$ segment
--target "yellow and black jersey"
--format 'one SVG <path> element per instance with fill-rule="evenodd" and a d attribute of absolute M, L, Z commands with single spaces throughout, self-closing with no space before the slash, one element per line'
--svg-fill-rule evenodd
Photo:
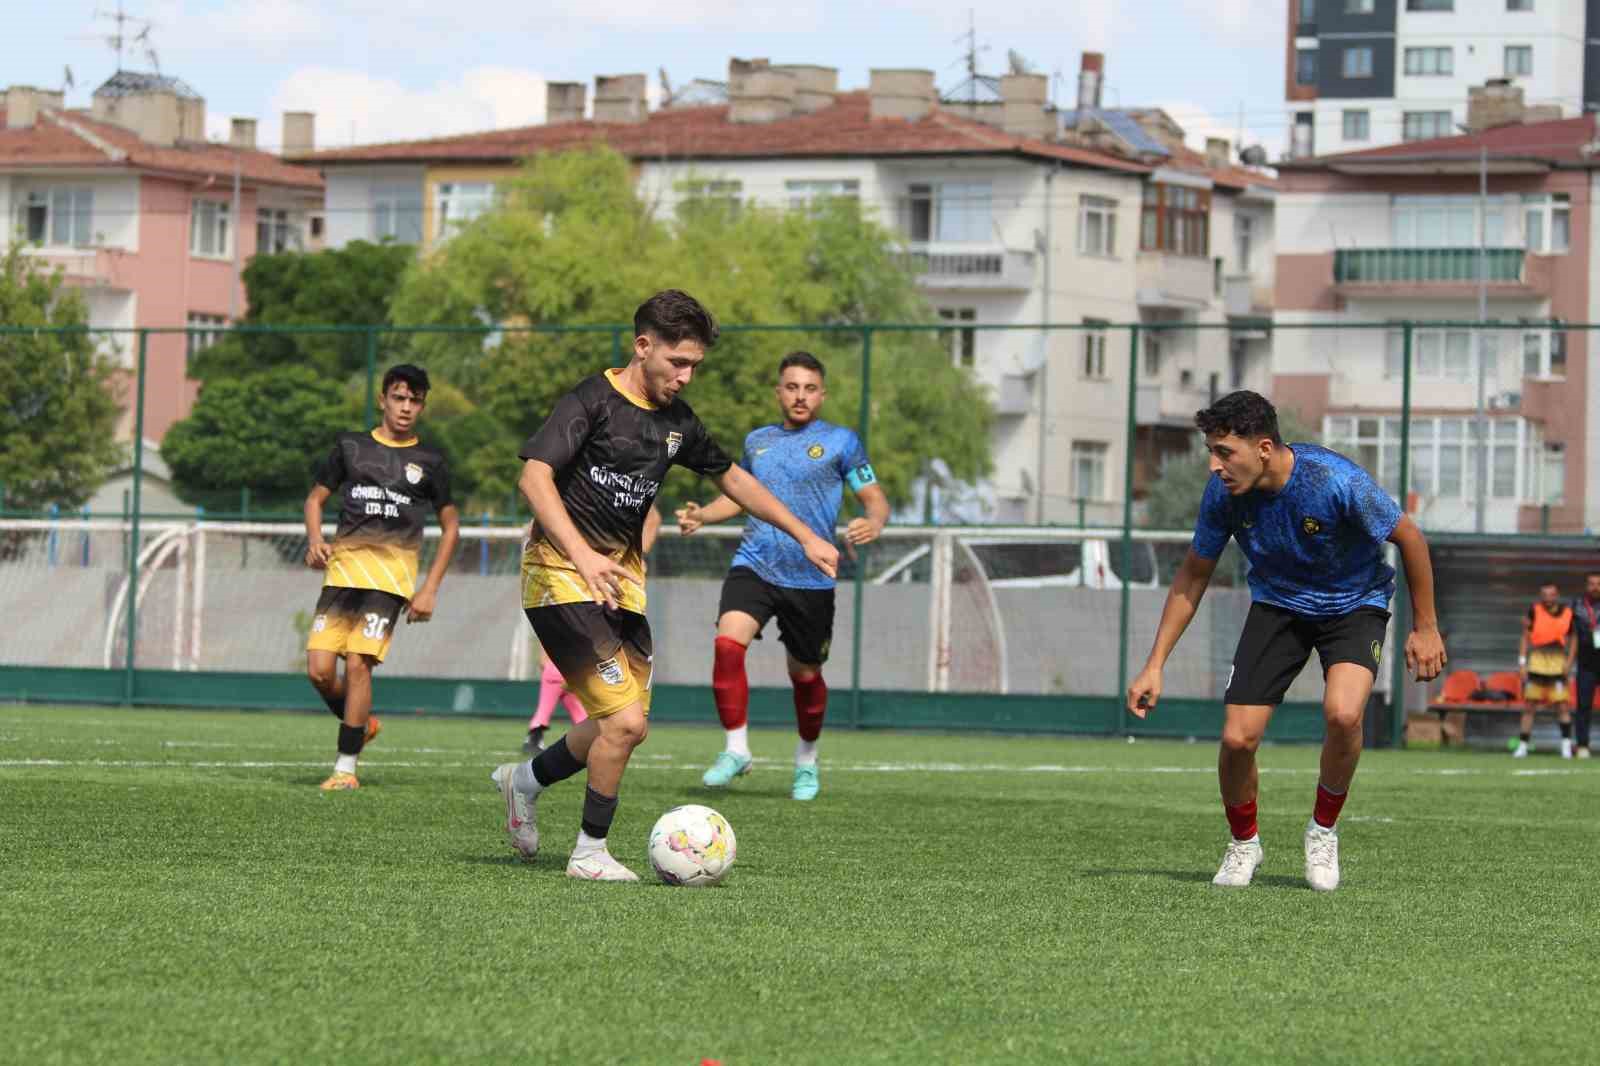
<path fill-rule="evenodd" d="M 326 568 L 325 586 L 385 591 L 409 600 L 414 594 L 424 527 L 430 508 L 436 512 L 452 503 L 446 459 L 440 452 L 416 442 L 393 444 L 376 431 L 341 433 L 316 478 L 342 501 L 332 557 Z"/>
<path fill-rule="evenodd" d="M 636 578 L 636 583 L 624 582 L 620 607 L 643 614 L 645 566 L 641 546 L 643 523 L 669 467 L 675 463 L 707 477 L 723 474 L 733 464 L 686 403 L 678 399 L 662 409 L 624 391 L 616 380 L 621 371 L 613 370 L 586 378 L 558 401 L 549 418 L 518 452 L 523 460 L 539 460 L 553 468 L 557 490 L 569 516 L 590 547 L 612 558 Z M 535 522 L 522 562 L 524 607 L 594 601 L 571 561 Z"/>

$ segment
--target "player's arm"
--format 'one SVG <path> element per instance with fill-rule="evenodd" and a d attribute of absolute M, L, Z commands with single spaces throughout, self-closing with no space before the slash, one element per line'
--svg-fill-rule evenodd
<path fill-rule="evenodd" d="M 662 522 L 661 515 L 653 504 L 647 512 L 641 535 L 641 553 L 648 555 L 657 539 Z"/>
<path fill-rule="evenodd" d="M 846 529 L 845 538 L 853 545 L 864 545 L 877 539 L 889 519 L 890 510 L 886 495 L 879 484 L 874 482 L 857 489 L 857 495 L 866 511 L 865 515 L 851 520 Z"/>
<path fill-rule="evenodd" d="M 736 465 L 732 465 L 719 475 L 713 475 L 713 479 L 724 494 L 745 511 L 785 532 L 801 544 L 808 559 L 829 577 L 837 576 L 838 550 L 834 545 L 820 538 L 801 521 L 752 475 Z"/>
<path fill-rule="evenodd" d="M 549 464 L 537 459 L 526 459 L 518 484 L 533 511 L 541 529 L 573 564 L 597 602 L 615 610 L 620 594 L 622 581 L 633 581 L 632 576 L 616 562 L 590 546 L 572 520 L 561 499 L 555 481 L 554 470 Z"/>
<path fill-rule="evenodd" d="M 1388 538 L 1399 550 L 1411 598 L 1413 629 L 1404 642 L 1406 663 L 1418 681 L 1431 681 L 1441 673 L 1447 657 L 1439 630 L 1435 603 L 1433 574 L 1428 546 L 1421 530 L 1409 516 L 1403 514 Z M 1524 657 L 1526 653 L 1526 632 L 1523 633 Z"/>
<path fill-rule="evenodd" d="M 1163 667 L 1196 613 L 1217 565 L 1217 559 L 1201 556 L 1191 547 L 1175 575 L 1164 605 L 1156 636 L 1146 664 L 1130 686 L 1127 697 L 1128 710 L 1141 719 L 1158 704 L 1161 693 Z"/>
<path fill-rule="evenodd" d="M 681 535 L 690 535 L 705 525 L 721 522 L 744 513 L 744 509 L 724 493 L 703 507 L 694 502 L 689 502 L 676 512 Z"/>
<path fill-rule="evenodd" d="M 303 513 L 308 546 L 305 557 L 305 564 L 312 569 L 325 569 L 332 554 L 332 547 L 324 540 L 322 532 L 324 504 L 331 495 L 331 490 L 325 485 L 318 483 L 313 486 L 304 503 Z"/>
<path fill-rule="evenodd" d="M 407 623 L 430 621 L 435 608 L 438 589 L 448 568 L 459 543 L 459 512 L 455 504 L 447 504 L 438 509 L 438 518 L 441 529 L 440 543 L 427 577 L 410 602 L 407 613 Z"/>

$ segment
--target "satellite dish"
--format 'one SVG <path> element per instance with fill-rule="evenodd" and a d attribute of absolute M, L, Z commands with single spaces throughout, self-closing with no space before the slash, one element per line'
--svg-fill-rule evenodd
<path fill-rule="evenodd" d="M 1240 148 L 1239 155 L 1240 161 L 1249 166 L 1263 166 L 1267 164 L 1268 158 L 1266 150 L 1259 144 Z"/>

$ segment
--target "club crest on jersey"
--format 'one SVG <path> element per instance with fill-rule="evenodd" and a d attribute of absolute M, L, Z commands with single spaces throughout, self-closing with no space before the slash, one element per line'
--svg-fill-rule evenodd
<path fill-rule="evenodd" d="M 668 432 L 666 440 L 666 449 L 668 458 L 674 457 L 680 449 L 683 439 L 682 433 L 676 431 Z"/>
<path fill-rule="evenodd" d="M 1302 521 L 1302 530 L 1308 535 L 1315 535 L 1321 532 L 1322 527 L 1320 523 L 1317 519 L 1307 516 Z"/>
<path fill-rule="evenodd" d="M 623 684 L 625 677 L 623 669 L 616 658 L 612 657 L 598 663 L 596 669 L 599 676 L 607 685 L 616 686 Z"/>
<path fill-rule="evenodd" d="M 418 484 L 422 480 L 424 472 L 422 467 L 418 464 L 414 463 L 407 463 L 404 468 L 404 473 L 407 480 L 410 484 L 414 485 Z"/>
<path fill-rule="evenodd" d="M 807 450 L 808 457 L 814 460 L 820 460 L 825 454 L 825 448 L 820 444 L 813 444 Z"/>

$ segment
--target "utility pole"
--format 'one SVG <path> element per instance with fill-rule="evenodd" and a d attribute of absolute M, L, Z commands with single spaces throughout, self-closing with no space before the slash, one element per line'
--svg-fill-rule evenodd
<path fill-rule="evenodd" d="M 1479 328 L 1476 332 L 1476 412 L 1474 422 L 1476 441 L 1472 450 L 1476 460 L 1475 481 L 1474 530 L 1480 534 L 1485 532 L 1487 495 L 1489 486 L 1488 463 L 1491 452 L 1488 439 L 1489 427 L 1486 410 L 1486 375 L 1489 357 L 1487 341 L 1487 146 L 1483 131 L 1474 129 L 1471 125 L 1458 123 L 1456 127 L 1466 133 L 1478 133 L 1480 150 L 1479 166 L 1478 233 L 1477 264 L 1477 319 Z"/>

